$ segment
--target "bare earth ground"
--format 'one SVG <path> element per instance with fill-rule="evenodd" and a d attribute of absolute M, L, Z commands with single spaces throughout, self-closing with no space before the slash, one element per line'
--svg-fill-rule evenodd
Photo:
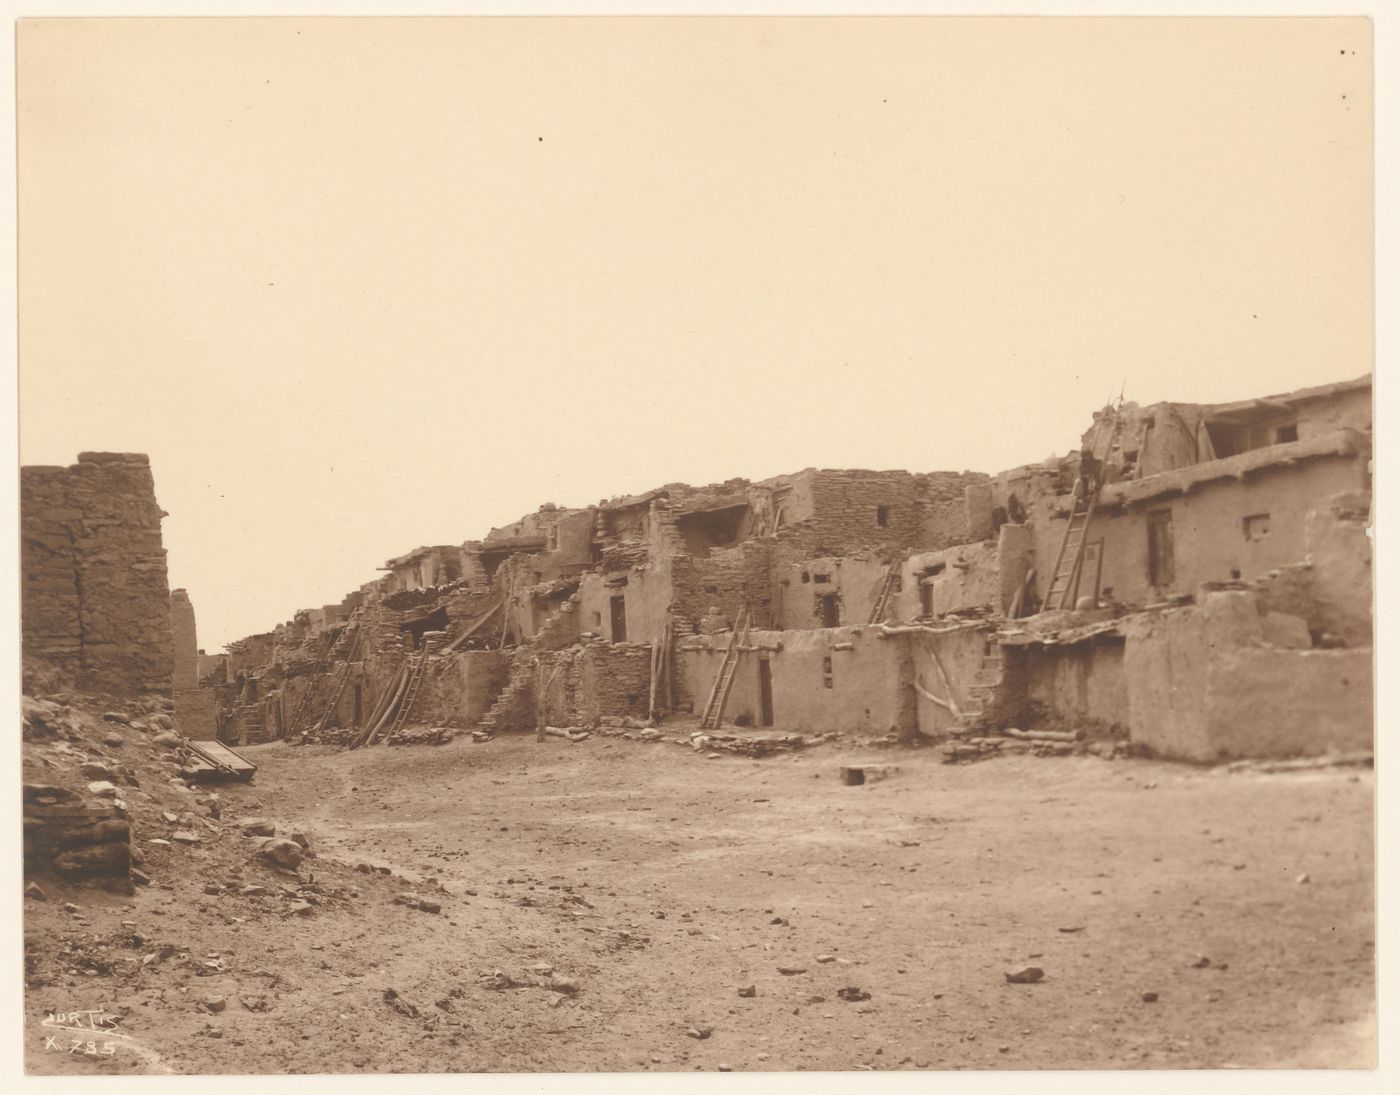
<path fill-rule="evenodd" d="M 1214 772 L 1145 760 L 1007 757 L 959 768 L 942 765 L 933 751 L 863 750 L 834 745 L 758 761 L 596 736 L 580 744 L 526 737 L 350 752 L 275 744 L 246 750 L 261 767 L 254 784 L 221 787 L 224 820 L 257 815 L 305 828 L 319 854 L 301 868 L 330 894 L 311 916 L 288 915 L 286 898 L 203 894 L 256 844 L 232 831 L 205 847 L 146 850 L 155 884 L 129 897 L 51 886 L 49 902 L 26 901 L 30 967 L 28 1066 L 32 1072 L 347 1072 L 1129 1068 L 1370 1066 L 1374 1060 L 1373 773 L 1341 769 L 1270 775 Z M 109 1057 L 45 1045 L 47 1011 L 100 1007 L 119 1015 L 124 1038 Z M 107 974 L 65 970 L 64 942 L 103 939 L 114 955 L 134 929 L 148 954 L 167 941 L 182 953 L 145 964 L 127 958 Z M 853 759 L 900 766 L 889 780 L 846 788 L 836 770 Z M 408 888 L 442 901 L 440 915 L 390 902 Z M 1046 971 L 1039 984 L 1007 984 L 1005 971 L 1030 964 Z M 350 868 L 366 860 L 396 873 L 366 875 Z M 230 1001 L 217 1015 L 200 1005 L 212 993 Z M 446 894 L 421 885 L 435 874 Z M 842 1000 L 843 987 L 870 997 Z"/>

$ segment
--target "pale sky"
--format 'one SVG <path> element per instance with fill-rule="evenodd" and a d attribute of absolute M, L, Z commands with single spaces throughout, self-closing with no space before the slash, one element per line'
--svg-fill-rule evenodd
<path fill-rule="evenodd" d="M 377 575 L 378 564 L 421 544 L 462 542 L 548 502 L 576 507 L 673 481 L 756 479 L 809 466 L 997 471 L 1069 450 L 1105 399 L 1224 401 L 1357 376 L 1372 370 L 1371 36 L 1366 20 L 787 19 L 165 20 L 28 21 L 18 28 L 21 460 L 68 465 L 84 449 L 149 452 L 162 508 L 172 586 L 189 589 L 205 650 L 333 601 Z"/>

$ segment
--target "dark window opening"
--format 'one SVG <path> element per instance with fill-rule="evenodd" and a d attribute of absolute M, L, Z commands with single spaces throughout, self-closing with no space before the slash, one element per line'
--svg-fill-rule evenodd
<path fill-rule="evenodd" d="M 833 628 L 839 626 L 840 618 L 839 600 L 838 595 L 834 594 L 822 594 L 817 596 L 817 613 L 821 620 L 822 628 Z"/>
<path fill-rule="evenodd" d="M 703 587 L 705 593 L 710 594 L 715 594 L 719 591 L 717 585 L 712 584 L 708 584 Z"/>
<path fill-rule="evenodd" d="M 831 580 L 831 576 L 828 574 L 818 574 L 813 576 L 813 581 L 818 584 L 829 584 Z"/>
<path fill-rule="evenodd" d="M 885 505 L 877 506 L 876 513 L 876 522 L 877 526 L 883 528 L 888 526 L 889 512 L 889 507 Z"/>
<path fill-rule="evenodd" d="M 422 645 L 422 636 L 426 631 L 435 630 L 448 630 L 450 623 L 445 607 L 440 607 L 428 615 L 407 621 L 400 625 L 401 632 L 409 634 L 412 650 L 419 650 Z"/>
<path fill-rule="evenodd" d="M 919 586 L 920 596 L 920 611 L 923 616 L 933 616 L 933 587 L 931 583 L 923 582 Z"/>
<path fill-rule="evenodd" d="M 803 571 L 801 574 L 801 582 L 805 584 L 811 582 L 811 576 L 809 572 Z"/>
<path fill-rule="evenodd" d="M 1245 541 L 1254 542 L 1261 541 L 1269 536 L 1271 526 L 1270 515 L 1266 513 L 1247 516 L 1243 518 L 1243 530 Z"/>
<path fill-rule="evenodd" d="M 679 514 L 676 520 L 676 527 L 685 543 L 687 552 L 697 558 L 707 557 L 713 549 L 735 546 L 742 541 L 749 514 L 748 504 L 740 504 L 723 509 Z"/>
<path fill-rule="evenodd" d="M 1280 422 L 1275 418 L 1272 422 L 1246 423 L 1207 422 L 1207 430 L 1215 456 L 1221 459 L 1272 445 L 1296 441 L 1298 437 L 1296 422 Z"/>

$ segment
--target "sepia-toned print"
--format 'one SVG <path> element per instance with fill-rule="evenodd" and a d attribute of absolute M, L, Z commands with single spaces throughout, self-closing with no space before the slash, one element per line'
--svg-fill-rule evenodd
<path fill-rule="evenodd" d="M 1356 19 L 283 19 L 25 20 L 18 26 L 24 1061 L 39 1076 L 1372 1068 L 1376 1065 L 1370 24 Z"/>

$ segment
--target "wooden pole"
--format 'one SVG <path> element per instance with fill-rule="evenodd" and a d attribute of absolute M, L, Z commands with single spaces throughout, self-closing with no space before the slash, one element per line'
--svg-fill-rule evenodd
<path fill-rule="evenodd" d="M 953 686 L 935 651 L 930 647 L 929 652 L 939 676 L 948 695 L 948 702 L 950 709 L 958 718 L 962 718 L 962 713 L 956 701 Z"/>
<path fill-rule="evenodd" d="M 672 610 L 668 609 L 665 627 L 665 639 L 663 664 L 665 687 L 663 692 L 665 709 L 665 714 L 669 715 L 675 711 L 676 704 L 675 689 L 675 651 L 674 618 Z"/>
<path fill-rule="evenodd" d="M 648 718 L 654 720 L 656 716 L 656 700 L 660 668 L 660 638 L 654 638 L 651 647 L 650 678 L 649 697 Z"/>

